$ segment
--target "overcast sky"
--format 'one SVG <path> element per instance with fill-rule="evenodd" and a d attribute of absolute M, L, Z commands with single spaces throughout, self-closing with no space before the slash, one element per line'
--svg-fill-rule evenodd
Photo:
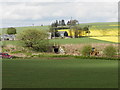
<path fill-rule="evenodd" d="M 22 0 L 18 2 L 18 0 L 5 0 L 0 2 L 0 20 L 1 22 L 0 27 L 4 27 L 19 26 L 29 26 L 33 24 L 35 25 L 39 25 L 43 24 L 44 25 L 48 25 L 52 22 L 56 20 L 61 20 L 63 19 L 67 21 L 68 20 L 70 20 L 71 16 L 73 19 L 77 19 L 80 23 L 84 23 L 101 22 L 117 22 L 118 20 L 118 4 L 117 0 L 109 0 L 105 0 L 102 2 L 99 0 L 96 2 L 92 2 L 96 0 L 90 0 L 89 2 L 86 0 L 83 1 L 83 0 L 62 0 L 58 2 L 58 0 L 39 0 L 39 3 L 38 0 L 34 0 L 34 3 L 33 0 L 26 0 L 26 2 Z"/>

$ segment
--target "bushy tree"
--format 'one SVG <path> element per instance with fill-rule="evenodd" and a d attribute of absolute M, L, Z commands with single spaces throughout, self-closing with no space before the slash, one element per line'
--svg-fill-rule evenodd
<path fill-rule="evenodd" d="M 89 27 L 85 26 L 83 29 L 83 30 L 88 31 L 89 29 Z"/>
<path fill-rule="evenodd" d="M 106 56 L 111 57 L 116 54 L 117 51 L 115 47 L 111 45 L 107 46 L 106 46 L 103 52 Z"/>
<path fill-rule="evenodd" d="M 61 21 L 62 26 L 65 26 L 66 25 L 64 20 Z"/>
<path fill-rule="evenodd" d="M 85 31 L 85 33 L 90 33 L 89 28 L 89 26 L 85 26 L 84 28 L 83 26 L 83 31 Z"/>
<path fill-rule="evenodd" d="M 29 29 L 25 31 L 19 35 L 19 38 L 23 41 L 25 46 L 32 49 L 36 51 L 46 52 L 49 51 L 50 47 L 49 49 L 50 44 L 48 38 L 47 40 L 48 36 L 47 32 L 40 30 L 39 31 L 35 29 Z"/>
<path fill-rule="evenodd" d="M 78 38 L 81 32 L 82 32 L 82 28 L 80 26 L 76 25 L 71 27 L 74 33 L 74 37 L 77 38 Z"/>
<path fill-rule="evenodd" d="M 67 25 L 70 25 L 70 21 L 69 22 L 68 20 Z"/>
<path fill-rule="evenodd" d="M 56 27 L 59 26 L 58 20 L 56 20 L 55 25 L 56 23 Z"/>
<path fill-rule="evenodd" d="M 70 22 L 70 26 L 71 24 L 73 26 L 77 24 L 78 22 L 78 20 L 70 20 L 69 24 Z"/>
<path fill-rule="evenodd" d="M 60 19 L 58 25 L 61 26 L 61 22 Z"/>
<path fill-rule="evenodd" d="M 90 45 L 85 45 L 82 49 L 81 53 L 82 53 L 83 56 L 90 56 L 90 53 L 92 49 L 92 46 Z"/>
<path fill-rule="evenodd" d="M 7 34 L 11 35 L 12 34 L 16 34 L 17 33 L 15 28 L 11 27 L 7 29 Z"/>

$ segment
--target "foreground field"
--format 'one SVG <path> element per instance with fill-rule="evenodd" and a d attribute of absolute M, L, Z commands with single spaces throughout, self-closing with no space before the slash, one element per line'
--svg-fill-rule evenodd
<path fill-rule="evenodd" d="M 65 58 L 45 58 L 41 59 L 31 59 L 19 60 L 20 59 L 13 60 L 3 60 L 3 84 L 2 82 L 3 88 L 117 88 L 118 86 L 118 61 L 114 60 L 98 60 L 90 59 L 92 60 L 87 59 L 83 59 Z"/>

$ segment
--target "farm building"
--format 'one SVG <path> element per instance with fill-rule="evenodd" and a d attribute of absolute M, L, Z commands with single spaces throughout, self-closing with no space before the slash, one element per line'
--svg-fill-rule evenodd
<path fill-rule="evenodd" d="M 16 36 L 15 35 L 11 35 L 5 34 L 0 36 L 1 41 L 8 40 L 15 40 Z"/>
<path fill-rule="evenodd" d="M 59 32 L 61 36 L 70 37 L 72 36 L 73 38 L 75 35 L 75 34 L 74 30 L 70 29 L 72 30 L 68 29 L 62 29 L 57 31 Z M 88 36 L 90 34 L 86 33 L 86 31 L 82 31 L 77 35 L 80 36 Z"/>
<path fill-rule="evenodd" d="M 49 39 L 53 38 L 51 37 L 51 33 L 48 32 L 48 39 Z"/>
<path fill-rule="evenodd" d="M 68 33 L 65 31 L 59 31 L 60 37 L 68 37 Z"/>

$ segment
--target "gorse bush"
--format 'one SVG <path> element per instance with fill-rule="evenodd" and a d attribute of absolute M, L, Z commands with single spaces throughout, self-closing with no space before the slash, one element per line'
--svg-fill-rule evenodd
<path fill-rule="evenodd" d="M 90 56 L 90 53 L 92 49 L 92 46 L 91 45 L 87 45 L 83 47 L 81 52 L 83 56 Z"/>
<path fill-rule="evenodd" d="M 111 57 L 116 54 L 117 51 L 115 47 L 111 45 L 108 46 L 107 45 L 103 51 L 104 55 L 109 56 L 107 57 Z"/>

